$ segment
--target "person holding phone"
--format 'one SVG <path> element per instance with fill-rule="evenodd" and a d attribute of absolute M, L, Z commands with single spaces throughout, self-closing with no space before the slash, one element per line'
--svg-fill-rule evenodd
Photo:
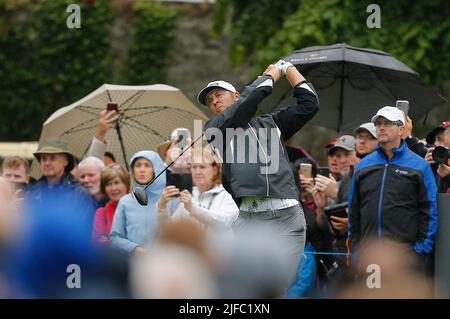
<path fill-rule="evenodd" d="M 344 135 L 339 137 L 335 144 L 328 150 L 328 155 L 336 159 L 336 163 L 339 169 L 340 181 L 347 174 L 350 172 L 351 166 L 354 166 L 359 161 L 357 157 L 355 148 L 356 144 L 354 136 L 349 135 Z M 315 186 L 319 192 L 320 191 L 326 194 L 329 200 L 327 204 L 331 204 L 336 201 L 338 194 L 340 182 L 335 179 L 332 174 L 328 176 L 317 175 L 315 182 Z"/>
<path fill-rule="evenodd" d="M 111 103 L 107 103 L 106 108 L 100 112 L 99 116 L 99 120 L 96 132 L 93 138 L 88 151 L 86 157 L 93 156 L 105 161 L 104 158 L 107 147 L 107 143 L 105 137 L 108 130 L 116 126 L 118 118 L 120 117 L 119 112 L 118 104 L 110 102 Z"/>
<path fill-rule="evenodd" d="M 378 144 L 376 136 L 376 130 L 374 124 L 370 122 L 366 123 L 363 123 L 354 130 L 355 136 L 355 153 L 357 158 L 361 159 L 372 153 L 376 148 Z M 348 209 L 346 208 L 339 214 L 334 214 L 329 216 L 329 221 L 332 227 L 332 231 L 334 239 L 334 247 L 337 252 L 343 253 L 347 252 L 346 242 L 348 230 Z M 349 173 L 345 174 L 340 181 L 336 200 L 334 204 L 337 205 L 347 202 L 349 194 L 351 182 L 357 161 L 355 161 L 350 167 Z M 337 258 L 336 260 L 341 266 L 345 266 L 345 258 Z"/>
<path fill-rule="evenodd" d="M 309 209 L 314 211 L 316 217 L 315 222 L 320 228 L 325 229 L 327 228 L 327 221 L 325 217 L 321 212 L 321 209 L 326 205 L 327 199 L 326 195 L 322 192 L 318 191 L 315 185 L 315 179 L 318 173 L 318 169 L 317 165 L 314 160 L 307 158 L 299 158 L 294 164 L 297 169 L 300 182 L 300 199 L 303 209 Z M 305 214 L 306 221 L 308 224 L 308 218 L 306 218 L 306 212 Z"/>
<path fill-rule="evenodd" d="M 324 287 L 329 280 L 325 267 L 330 269 L 334 259 L 326 255 L 320 256 L 308 255 L 308 252 L 327 252 L 332 251 L 332 237 L 327 216 L 323 213 L 321 208 L 325 207 L 327 199 L 326 195 L 315 188 L 314 180 L 318 172 L 318 168 L 316 163 L 313 159 L 307 158 L 301 158 L 295 161 L 294 166 L 298 173 L 300 182 L 300 199 L 304 212 L 307 229 L 306 236 L 305 253 L 300 259 L 297 276 L 297 278 L 288 290 L 287 297 L 308 297 L 309 288 L 317 284 Z M 314 274 L 317 273 L 317 279 Z M 314 282 L 310 281 L 314 278 Z"/>
<path fill-rule="evenodd" d="M 355 145 L 356 155 L 359 160 L 358 161 L 362 159 L 373 152 L 376 148 L 378 144 L 376 132 L 376 129 L 373 123 L 369 122 L 360 125 L 354 130 L 355 136 Z M 344 175 L 340 183 L 336 201 L 336 205 L 347 201 L 350 189 L 351 180 L 353 176 L 354 171 L 357 161 L 355 161 L 350 170 L 348 174 Z M 334 220 L 335 225 L 332 226 L 339 230 L 341 234 L 346 235 L 348 231 L 348 218 L 343 218 L 335 217 Z"/>
<path fill-rule="evenodd" d="M 441 123 L 431 131 L 427 135 L 426 139 L 429 147 L 426 154 L 425 158 L 431 166 L 436 176 L 438 188 L 438 193 L 450 193 L 450 159 L 445 163 L 438 164 L 434 162 L 433 157 L 433 152 L 436 147 L 443 147 L 449 149 L 450 145 L 450 121 L 446 121 Z"/>
<path fill-rule="evenodd" d="M 185 152 L 181 158 L 178 157 L 186 146 L 190 145 L 192 142 L 190 131 L 186 128 L 177 128 L 172 131 L 170 136 L 162 143 L 158 146 L 157 151 L 163 161 L 168 165 L 177 159 L 172 166 L 168 168 L 167 174 L 190 174 L 189 167 L 190 158 L 191 150 L 189 149 Z"/>
<path fill-rule="evenodd" d="M 192 178 L 190 170 L 190 165 L 191 149 L 186 147 L 192 143 L 190 131 L 186 128 L 180 127 L 173 130 L 166 140 L 157 147 L 157 151 L 163 161 L 169 166 L 166 172 L 166 180 L 167 186 L 174 185 L 182 190 L 187 189 L 192 193 Z M 184 154 L 179 157 L 182 151 L 184 150 Z"/>
<path fill-rule="evenodd" d="M 3 160 L 1 168 L 1 176 L 6 180 L 11 183 L 12 187 L 15 192 L 21 192 L 22 194 L 18 195 L 23 197 L 23 193 L 24 190 L 26 189 L 30 179 L 30 167 L 27 160 L 19 156 L 8 156 Z"/>
<path fill-rule="evenodd" d="M 233 235 L 231 226 L 238 216 L 239 210 L 229 193 L 223 187 L 221 183 L 221 173 L 222 165 L 210 147 L 207 146 L 201 149 L 194 149 L 192 156 L 191 170 L 192 180 L 194 185 L 192 193 L 188 190 L 183 190 L 174 185 L 170 185 L 165 188 L 158 202 L 158 217 L 161 224 L 173 218 L 190 218 L 196 221 L 206 230 L 207 234 L 217 239 L 229 240 L 233 238 Z M 194 161 L 194 159 L 200 159 L 200 161 Z"/>
<path fill-rule="evenodd" d="M 396 100 L 396 107 L 403 112 L 405 120 L 405 129 L 402 133 L 402 139 L 405 141 L 408 148 L 419 156 L 424 158 L 432 165 L 434 164 L 431 158 L 431 152 L 433 151 L 428 148 L 416 137 L 412 135 L 413 128 L 413 124 L 412 120 L 409 116 L 409 101 L 405 100 Z M 436 172 L 436 167 L 432 166 L 433 172 Z"/>

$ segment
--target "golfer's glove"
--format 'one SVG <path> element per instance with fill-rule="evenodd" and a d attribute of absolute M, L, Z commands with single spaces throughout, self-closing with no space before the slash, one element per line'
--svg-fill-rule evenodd
<path fill-rule="evenodd" d="M 287 62 L 283 60 L 279 60 L 275 65 L 280 72 L 281 76 L 285 76 L 288 68 L 291 67 L 293 67 L 293 64 L 291 62 Z"/>

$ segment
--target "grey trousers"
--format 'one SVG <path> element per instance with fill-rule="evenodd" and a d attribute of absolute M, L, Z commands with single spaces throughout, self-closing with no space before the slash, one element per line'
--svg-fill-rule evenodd
<path fill-rule="evenodd" d="M 237 241 L 245 239 L 249 232 L 259 234 L 261 241 L 270 244 L 276 243 L 279 248 L 279 252 L 281 252 L 286 271 L 287 289 L 290 283 L 295 279 L 300 258 L 304 251 L 306 232 L 306 225 L 303 210 L 299 204 L 289 208 L 278 210 L 252 213 L 241 211 L 238 218 L 233 225 L 233 231 Z"/>

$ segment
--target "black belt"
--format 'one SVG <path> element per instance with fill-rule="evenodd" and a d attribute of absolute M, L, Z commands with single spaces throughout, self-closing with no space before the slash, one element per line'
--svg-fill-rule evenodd
<path fill-rule="evenodd" d="M 287 208 L 279 209 L 270 209 L 265 211 L 253 212 L 248 212 L 240 210 L 239 215 L 239 217 L 247 219 L 269 219 L 281 217 L 281 216 L 292 215 L 302 210 L 299 204 Z"/>

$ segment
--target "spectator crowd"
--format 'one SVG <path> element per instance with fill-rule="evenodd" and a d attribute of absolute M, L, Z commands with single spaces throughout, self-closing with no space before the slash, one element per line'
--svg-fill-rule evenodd
<path fill-rule="evenodd" d="M 180 147 L 180 132 L 188 129 L 178 127 L 156 150 L 139 150 L 128 160 L 129 172 L 108 150 L 106 132 L 115 126 L 121 114 L 116 111 L 100 111 L 97 130 L 84 159 L 76 158 L 64 140 L 57 136 L 46 139 L 34 155 L 39 164 L 41 177 L 37 180 L 31 179 L 29 162 L 18 156 L 7 157 L 2 161 L 0 183 L 0 296 L 6 298 L 36 298 L 47 297 L 70 298 L 220 298 L 433 297 L 434 244 L 438 226 L 437 193 L 450 193 L 450 162 L 448 158 L 450 143 L 450 121 L 439 124 L 422 141 L 414 136 L 412 119 L 397 107 L 380 105 L 379 110 L 351 132 L 329 142 L 322 150 L 327 156 L 327 166 L 322 166 L 303 148 L 285 143 L 321 110 L 315 89 L 292 64 L 281 61 L 271 65 L 253 82 L 240 92 L 230 83 L 221 80 L 210 82 L 198 93 L 198 102 L 212 112 L 213 116 L 204 127 L 205 131 L 213 129 L 223 133 L 221 140 L 205 138 L 199 147 L 188 135 L 185 145 Z M 256 116 L 258 103 L 271 93 L 274 84 L 284 76 L 292 87 L 296 104 L 267 114 Z M 380 265 L 389 281 L 377 294 L 365 288 L 365 265 L 374 263 Z M 78 265 L 81 270 L 81 289 L 70 289 L 68 265 Z M 240 152 L 263 154 L 267 159 L 237 161 Z M 136 200 L 135 189 L 145 190 L 148 201 L 144 206 Z M 267 158 L 278 163 L 278 171 L 269 173 Z M 242 130 L 230 140 L 225 133 L 230 128 Z M 237 141 L 241 136 L 246 138 L 243 150 Z M 417 282 L 416 290 L 411 294 L 411 282 Z"/>

